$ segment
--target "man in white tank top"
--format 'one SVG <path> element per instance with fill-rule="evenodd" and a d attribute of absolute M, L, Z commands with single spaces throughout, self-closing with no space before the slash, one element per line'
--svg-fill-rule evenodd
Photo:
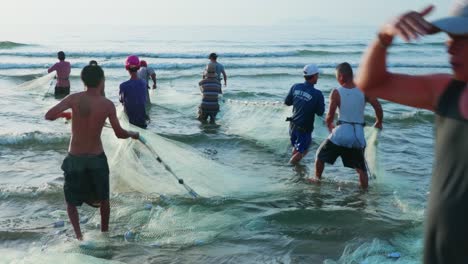
<path fill-rule="evenodd" d="M 367 98 L 355 85 L 353 78 L 353 72 L 350 64 L 346 62 L 339 64 L 336 68 L 336 78 L 341 86 L 331 92 L 329 110 L 326 119 L 326 123 L 328 128 L 331 133 L 327 139 L 323 142 L 317 151 L 315 166 L 316 167 L 315 178 L 310 179 L 311 182 L 319 182 L 326 163 L 333 164 L 340 155 L 344 166 L 355 169 L 359 176 L 360 185 L 365 190 L 368 186 L 368 178 L 364 152 L 366 146 L 366 142 L 364 134 L 364 111 L 366 102 L 370 103 L 374 109 L 376 116 L 376 120 L 374 127 L 381 129 L 382 127 L 383 112 L 380 104 L 377 99 Z M 336 109 L 339 108 L 339 116 L 336 128 L 333 123 Z"/>

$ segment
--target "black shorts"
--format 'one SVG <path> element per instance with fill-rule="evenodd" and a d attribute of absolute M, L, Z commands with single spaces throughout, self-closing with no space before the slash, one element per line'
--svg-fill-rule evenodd
<path fill-rule="evenodd" d="M 109 199 L 109 170 L 106 155 L 103 153 L 99 155 L 91 155 L 77 156 L 69 154 L 67 156 L 64 160 L 61 168 L 64 172 L 65 183 L 64 184 L 64 189 L 65 199 L 67 203 L 76 206 L 81 206 L 84 202 L 94 207 L 98 207 L 100 202 Z"/>
<path fill-rule="evenodd" d="M 62 99 L 68 95 L 70 94 L 70 87 L 63 87 L 55 86 L 55 88 L 54 95 L 56 99 Z"/>
<path fill-rule="evenodd" d="M 357 169 L 362 169 L 363 171 L 367 171 L 364 154 L 365 149 L 353 148 L 348 148 L 337 145 L 333 143 L 328 139 L 318 148 L 317 153 L 317 158 L 326 163 L 333 164 L 340 155 L 344 166 L 347 167 Z"/>

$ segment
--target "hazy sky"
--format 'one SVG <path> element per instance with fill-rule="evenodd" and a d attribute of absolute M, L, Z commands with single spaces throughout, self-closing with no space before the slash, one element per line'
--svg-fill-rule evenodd
<path fill-rule="evenodd" d="M 338 24 L 361 25 L 379 25 L 393 16 L 410 9 L 420 9 L 431 3 L 436 5 L 436 10 L 429 18 L 437 18 L 445 15 L 448 11 L 447 3 L 451 0 L 299 0 L 153 0 L 14 0 L 12 1 L 2 1 L 1 8 L 0 25 L 25 24 L 29 25 L 48 24 L 107 24 L 132 25 L 136 24 L 153 25 L 271 25 L 290 24 L 299 25 L 331 23 Z"/>

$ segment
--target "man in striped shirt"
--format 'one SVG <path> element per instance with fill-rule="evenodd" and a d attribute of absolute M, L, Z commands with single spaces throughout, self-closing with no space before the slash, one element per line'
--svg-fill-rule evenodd
<path fill-rule="evenodd" d="M 214 124 L 216 116 L 219 111 L 219 107 L 218 98 L 219 94 L 222 94 L 221 83 L 217 78 L 216 67 L 215 63 L 209 63 L 206 68 L 204 74 L 204 79 L 199 82 L 200 90 L 202 94 L 202 102 L 199 108 L 198 114 L 198 118 L 202 123 L 206 123 L 208 120 L 208 116 L 210 119 L 210 124 Z"/>

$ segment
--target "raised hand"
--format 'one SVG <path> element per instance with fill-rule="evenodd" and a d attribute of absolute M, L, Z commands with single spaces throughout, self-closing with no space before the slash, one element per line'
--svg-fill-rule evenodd
<path fill-rule="evenodd" d="M 382 42 L 389 45 L 391 41 L 394 36 L 398 36 L 407 42 L 418 39 L 421 36 L 429 34 L 436 30 L 434 26 L 427 21 L 424 17 L 430 13 L 434 9 L 434 5 L 430 5 L 422 10 L 421 12 L 411 11 L 404 14 L 396 18 L 390 22 L 384 25 L 380 31 L 379 36 L 381 38 L 388 38 L 386 39 L 381 39 Z"/>

